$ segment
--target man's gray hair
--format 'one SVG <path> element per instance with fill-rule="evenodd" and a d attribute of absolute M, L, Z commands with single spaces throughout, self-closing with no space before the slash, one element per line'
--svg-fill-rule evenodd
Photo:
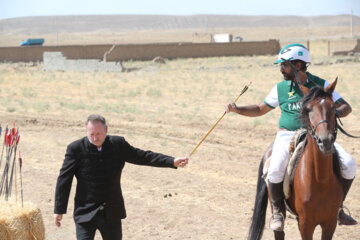
<path fill-rule="evenodd" d="M 101 122 L 105 127 L 106 125 L 106 121 L 104 117 L 98 114 L 92 114 L 88 116 L 86 120 L 85 125 L 87 126 L 89 122 L 94 123 Z"/>

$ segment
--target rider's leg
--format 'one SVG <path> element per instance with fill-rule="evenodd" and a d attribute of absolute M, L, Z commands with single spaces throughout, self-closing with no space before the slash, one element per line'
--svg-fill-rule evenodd
<path fill-rule="evenodd" d="M 354 160 L 351 155 L 344 150 L 340 145 L 335 142 L 334 145 L 339 154 L 342 179 L 341 183 L 343 190 L 343 201 L 345 201 L 345 199 L 353 181 L 357 169 L 356 164 Z M 345 213 L 343 209 L 343 202 L 339 211 L 338 219 L 339 221 L 339 225 L 356 225 L 357 221 L 350 216 Z"/>
<path fill-rule="evenodd" d="M 285 210 L 283 186 L 283 180 L 287 166 L 289 157 L 289 148 L 290 142 L 294 135 L 294 132 L 290 131 L 279 131 L 276 136 L 274 143 L 271 159 L 268 171 L 269 188 L 270 196 L 270 200 L 272 205 L 273 211 L 273 216 L 270 223 L 270 228 L 274 231 L 283 231 L 284 225 L 285 214 Z"/>
<path fill-rule="evenodd" d="M 270 229 L 274 231 L 283 231 L 284 228 L 285 212 L 284 196 L 283 189 L 283 182 L 277 183 L 271 183 L 269 180 L 269 185 L 270 199 L 272 206 L 273 215 L 270 224 Z"/>

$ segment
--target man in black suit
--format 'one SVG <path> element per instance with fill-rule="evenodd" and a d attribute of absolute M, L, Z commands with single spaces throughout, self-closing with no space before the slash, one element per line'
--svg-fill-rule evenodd
<path fill-rule="evenodd" d="M 120 183 L 121 173 L 126 161 L 127 162 L 140 165 L 145 165 L 157 167 L 170 167 L 172 168 L 183 167 L 189 162 L 187 157 L 172 158 L 173 157 L 150 151 L 144 151 L 131 146 L 123 137 L 107 135 L 107 126 L 104 117 L 94 114 L 88 117 L 86 122 L 87 132 L 88 136 L 80 139 L 68 145 L 64 161 L 57 182 L 55 196 L 54 221 L 57 226 L 61 226 L 62 217 L 66 212 L 69 196 L 74 175 L 77 179 L 75 199 L 74 216 L 76 228 L 76 235 L 78 240 L 90 240 L 94 239 L 95 233 L 98 228 L 104 240 L 122 240 L 122 234 L 121 219 L 126 218 L 126 213 Z"/>

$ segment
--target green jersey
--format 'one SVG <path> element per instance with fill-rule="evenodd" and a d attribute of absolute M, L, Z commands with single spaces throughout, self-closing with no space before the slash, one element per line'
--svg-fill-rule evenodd
<path fill-rule="evenodd" d="M 279 122 L 279 128 L 288 129 L 286 130 L 294 131 L 303 127 L 304 127 L 300 120 L 299 116 L 299 112 L 302 106 L 301 99 L 302 99 L 300 87 L 296 83 L 293 87 L 290 93 L 290 87 L 291 81 L 284 80 L 275 85 L 267 97 L 265 98 L 264 103 L 271 108 L 275 108 L 276 106 L 280 106 L 281 112 L 281 116 Z M 308 79 L 304 85 L 305 86 L 310 89 L 316 86 L 325 87 L 329 85 L 327 81 L 311 74 L 307 72 Z M 333 101 L 335 102 L 341 99 L 341 97 L 335 90 L 333 93 Z"/>

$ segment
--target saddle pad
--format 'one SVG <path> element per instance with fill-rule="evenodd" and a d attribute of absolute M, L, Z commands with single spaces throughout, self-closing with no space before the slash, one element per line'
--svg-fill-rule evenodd
<path fill-rule="evenodd" d="M 296 161 L 298 158 L 298 154 L 300 153 L 304 146 L 306 142 L 304 137 L 300 137 L 307 131 L 303 129 L 299 129 L 301 130 L 296 131 L 294 136 L 290 143 L 289 150 L 290 159 L 288 163 L 287 169 L 285 173 L 283 187 L 284 191 L 285 199 L 289 198 L 291 194 L 290 187 L 292 183 L 292 178 L 291 176 L 296 165 Z M 268 180 L 267 176 L 269 165 L 270 165 L 271 157 L 267 158 L 269 159 L 266 159 L 264 164 L 263 171 L 263 177 L 267 185 L 268 185 Z"/>

